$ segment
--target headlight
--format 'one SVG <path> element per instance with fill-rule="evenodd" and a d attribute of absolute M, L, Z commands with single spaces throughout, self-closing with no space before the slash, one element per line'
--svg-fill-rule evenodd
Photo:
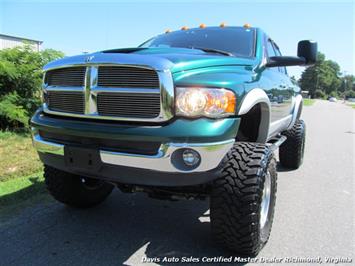
<path fill-rule="evenodd" d="M 220 88 L 198 88 L 192 87 L 188 88 L 178 87 L 176 90 L 176 114 L 182 116 L 193 117 L 204 116 L 214 118 L 223 117 L 235 114 L 236 103 L 236 99 L 235 95 L 232 91 Z"/>

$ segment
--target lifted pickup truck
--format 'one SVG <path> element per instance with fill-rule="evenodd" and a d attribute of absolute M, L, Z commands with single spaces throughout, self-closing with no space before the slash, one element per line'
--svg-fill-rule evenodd
<path fill-rule="evenodd" d="M 304 151 L 305 135 L 305 124 L 300 118 L 302 107 L 302 98 L 299 87 L 288 77 L 285 66 L 314 64 L 318 45 L 311 41 L 301 41 L 298 45 L 298 57 L 282 56 L 278 47 L 262 30 L 246 25 L 242 27 L 206 27 L 202 25 L 197 28 L 174 31 L 159 35 L 135 48 L 117 49 L 64 58 L 50 63 L 44 67 L 43 93 L 44 103 L 31 119 L 33 143 L 43 163 L 46 186 L 55 199 L 66 204 L 77 207 L 90 207 L 103 201 L 111 192 L 114 186 L 125 192 L 147 191 L 149 196 L 166 199 L 189 198 L 209 198 L 211 226 L 214 239 L 237 254 L 254 257 L 269 239 L 274 212 L 277 172 L 273 153 L 278 147 L 281 166 L 296 169 L 301 165 Z"/>

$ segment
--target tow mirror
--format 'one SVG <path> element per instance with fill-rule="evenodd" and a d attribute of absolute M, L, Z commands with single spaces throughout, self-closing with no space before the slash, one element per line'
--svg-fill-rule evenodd
<path fill-rule="evenodd" d="M 298 43 L 298 47 L 297 56 L 305 59 L 305 65 L 312 65 L 316 63 L 317 55 L 317 42 L 309 40 L 303 40 Z"/>
<path fill-rule="evenodd" d="M 275 56 L 269 57 L 266 66 L 269 67 L 294 66 L 307 66 L 312 65 L 316 62 L 317 54 L 317 43 L 313 41 L 307 40 L 303 40 L 298 43 L 298 47 L 297 56 Z"/>

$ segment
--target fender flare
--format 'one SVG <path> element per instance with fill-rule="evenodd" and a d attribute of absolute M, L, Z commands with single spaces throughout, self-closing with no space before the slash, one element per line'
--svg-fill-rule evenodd
<path fill-rule="evenodd" d="M 270 122 L 271 104 L 269 98 L 265 92 L 265 91 L 259 88 L 255 88 L 248 92 L 242 101 L 241 105 L 238 112 L 238 115 L 243 115 L 249 112 L 255 105 L 260 104 L 261 108 L 261 116 L 257 139 L 256 141 L 260 143 L 264 143 L 267 141 L 269 132 Z"/>
<path fill-rule="evenodd" d="M 293 110 L 292 115 L 292 119 L 287 129 L 288 130 L 292 128 L 298 118 L 300 118 L 303 106 L 303 98 L 301 94 L 299 94 L 295 97 L 295 101 Z"/>

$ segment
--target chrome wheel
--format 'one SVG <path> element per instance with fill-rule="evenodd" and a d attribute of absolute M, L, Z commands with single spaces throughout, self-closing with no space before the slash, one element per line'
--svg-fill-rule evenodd
<path fill-rule="evenodd" d="M 271 193 L 271 176 L 269 171 L 267 171 L 267 173 L 265 177 L 263 192 L 262 200 L 261 204 L 260 217 L 260 229 L 263 229 L 267 223 L 270 205 Z"/>

